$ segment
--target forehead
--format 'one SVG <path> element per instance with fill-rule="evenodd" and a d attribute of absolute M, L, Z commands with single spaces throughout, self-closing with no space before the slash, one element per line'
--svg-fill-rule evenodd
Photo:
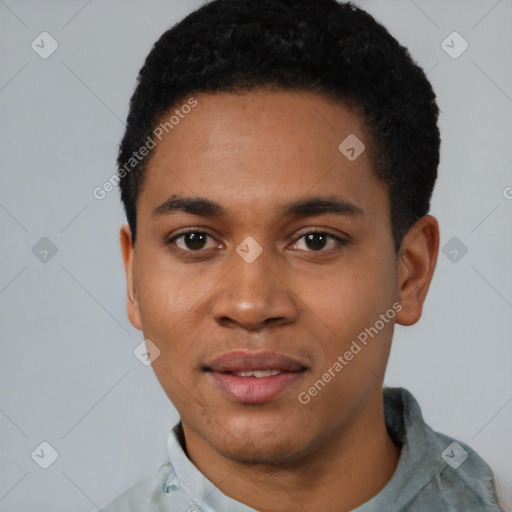
<path fill-rule="evenodd" d="M 145 184 L 141 193 L 142 203 L 150 203 L 154 208 L 173 193 L 227 200 L 242 206 L 262 209 L 277 202 L 284 203 L 299 196 L 340 193 L 343 198 L 362 205 L 368 201 L 368 193 L 375 192 L 383 186 L 374 176 L 364 121 L 358 112 L 340 103 L 311 92 L 262 89 L 237 93 L 196 94 L 194 98 L 198 105 L 190 111 L 185 108 L 176 124 L 158 139 L 147 169 Z M 161 118 L 160 127 L 180 108 L 179 104 Z"/>

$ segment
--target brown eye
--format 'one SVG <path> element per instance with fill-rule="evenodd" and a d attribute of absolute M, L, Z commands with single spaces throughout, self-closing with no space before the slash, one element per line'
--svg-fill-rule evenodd
<path fill-rule="evenodd" d="M 310 249 L 315 250 L 320 250 L 324 248 L 327 242 L 327 238 L 326 234 L 320 233 L 312 233 L 305 235 L 305 240 L 306 244 Z"/>
<path fill-rule="evenodd" d="M 205 246 L 206 242 L 207 235 L 203 233 L 188 233 L 184 235 L 184 242 L 188 249 L 197 250 L 201 249 Z"/>
<path fill-rule="evenodd" d="M 190 232 L 183 233 L 172 238 L 169 243 L 175 244 L 178 248 L 188 252 L 197 252 L 205 248 L 209 238 L 213 238 L 205 232 L 197 231 L 188 231 Z"/>
<path fill-rule="evenodd" d="M 326 232 L 318 231 L 312 231 L 301 236 L 297 241 L 295 247 L 299 246 L 302 239 L 304 242 L 302 247 L 297 247 L 301 250 L 304 250 L 310 252 L 328 252 L 346 244 L 346 240 Z M 331 240 L 331 246 L 324 250 L 328 245 Z"/>

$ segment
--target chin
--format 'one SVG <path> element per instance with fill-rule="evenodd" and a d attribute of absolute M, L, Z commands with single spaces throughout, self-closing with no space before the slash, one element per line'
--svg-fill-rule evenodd
<path fill-rule="evenodd" d="M 280 441 L 260 443 L 258 440 L 245 440 L 244 442 L 236 443 L 222 443 L 213 447 L 224 457 L 241 464 L 250 465 L 263 465 L 267 466 L 280 465 L 293 462 L 299 458 L 297 447 L 294 442 L 292 445 L 289 441 Z"/>
<path fill-rule="evenodd" d="M 298 425 L 294 425 L 283 420 L 282 415 L 278 421 L 254 421 L 254 419 L 226 421 L 221 426 L 217 425 L 216 434 L 209 430 L 206 440 L 220 455 L 239 463 L 253 465 L 270 465 L 285 464 L 301 458 L 309 451 L 308 447 L 311 443 L 304 438 L 305 431 Z M 301 436 L 296 436 L 299 431 Z"/>

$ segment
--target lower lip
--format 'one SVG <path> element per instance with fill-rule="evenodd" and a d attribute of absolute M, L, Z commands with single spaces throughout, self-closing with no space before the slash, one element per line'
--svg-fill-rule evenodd
<path fill-rule="evenodd" d="M 284 372 L 278 375 L 260 378 L 250 377 L 240 377 L 229 373 L 209 372 L 214 381 L 225 394 L 235 402 L 247 404 L 262 404 L 270 401 L 276 398 L 285 390 L 302 378 L 304 371 L 298 371 L 296 372 Z"/>

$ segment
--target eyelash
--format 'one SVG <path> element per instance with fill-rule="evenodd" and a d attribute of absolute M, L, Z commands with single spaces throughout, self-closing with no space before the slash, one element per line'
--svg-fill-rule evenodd
<path fill-rule="evenodd" d="M 302 234 L 295 240 L 294 245 L 300 240 L 310 234 L 314 234 L 315 233 L 327 235 L 328 238 L 335 240 L 337 247 L 327 250 L 321 249 L 316 251 L 314 250 L 307 250 L 304 252 L 313 253 L 323 253 L 328 254 L 348 244 L 348 240 L 332 234 L 323 230 L 313 228 Z M 215 238 L 207 232 L 203 230 L 205 228 L 190 228 L 168 239 L 165 245 L 174 245 L 175 241 L 190 233 L 203 234 L 213 239 Z M 175 246 L 176 250 L 191 254 L 205 252 L 205 249 L 193 250 L 180 248 Z"/>

